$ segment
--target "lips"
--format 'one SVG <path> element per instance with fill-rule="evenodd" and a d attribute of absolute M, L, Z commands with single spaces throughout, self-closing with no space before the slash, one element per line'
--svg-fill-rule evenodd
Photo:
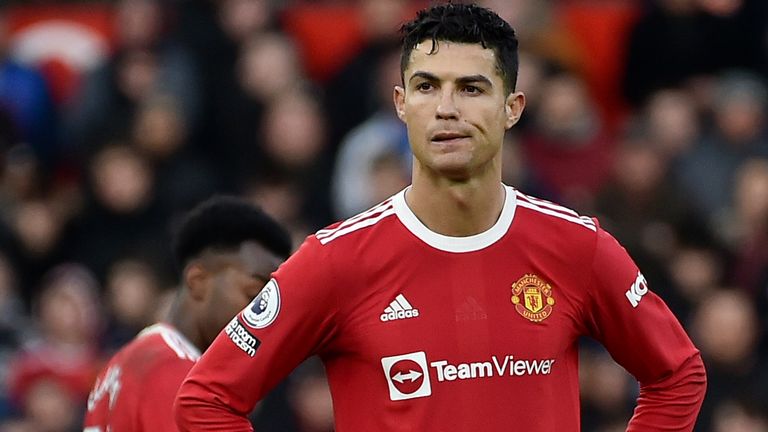
<path fill-rule="evenodd" d="M 432 136 L 431 140 L 435 142 L 439 142 L 452 140 L 456 139 L 467 138 L 468 135 L 457 132 L 438 132 Z"/>

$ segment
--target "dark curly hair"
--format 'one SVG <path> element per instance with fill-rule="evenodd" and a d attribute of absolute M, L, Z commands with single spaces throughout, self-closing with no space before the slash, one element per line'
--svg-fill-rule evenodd
<path fill-rule="evenodd" d="M 404 73 L 409 63 L 412 50 L 420 43 L 426 40 L 432 40 L 432 53 L 438 49 L 439 41 L 476 44 L 494 50 L 497 58 L 497 69 L 503 80 L 506 93 L 514 92 L 516 84 L 518 71 L 518 42 L 514 29 L 494 12 L 482 6 L 457 3 L 446 3 L 432 6 L 419 12 L 415 19 L 402 25 L 400 32 L 402 36 L 401 78 L 404 78 Z"/>
<path fill-rule="evenodd" d="M 289 256 L 292 246 L 290 235 L 281 225 L 257 207 L 240 198 L 228 196 L 215 196 L 203 202 L 187 213 L 174 230 L 173 252 L 177 264 L 180 270 L 191 260 L 206 250 L 236 251 L 244 241 L 254 241 L 276 255 L 285 258 Z"/>

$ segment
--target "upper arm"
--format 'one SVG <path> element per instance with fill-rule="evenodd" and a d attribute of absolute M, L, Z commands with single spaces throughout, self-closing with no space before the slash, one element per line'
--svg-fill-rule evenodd
<path fill-rule="evenodd" d="M 222 407 L 240 416 L 246 416 L 262 397 L 306 358 L 323 350 L 333 335 L 336 311 L 335 282 L 328 261 L 322 254 L 322 247 L 313 237 L 278 270 L 262 292 L 223 330 L 190 373 L 180 393 L 180 397 L 193 398 L 196 402 Z"/>

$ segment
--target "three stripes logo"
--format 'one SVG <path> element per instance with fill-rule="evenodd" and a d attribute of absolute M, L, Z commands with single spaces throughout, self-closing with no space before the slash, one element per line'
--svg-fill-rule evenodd
<path fill-rule="evenodd" d="M 403 295 L 399 294 L 381 314 L 380 319 L 383 322 L 398 320 L 403 319 L 414 318 L 419 316 L 419 310 L 413 307 Z"/>

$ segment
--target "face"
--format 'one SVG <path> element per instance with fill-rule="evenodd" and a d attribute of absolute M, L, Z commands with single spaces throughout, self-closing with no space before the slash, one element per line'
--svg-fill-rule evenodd
<path fill-rule="evenodd" d="M 209 285 L 204 312 L 206 343 L 211 343 L 221 329 L 255 297 L 269 280 L 271 273 L 277 269 L 282 259 L 255 242 L 249 241 L 243 243 L 238 251 L 229 253 L 220 253 L 212 252 L 204 258 L 208 274 L 206 280 Z"/>
<path fill-rule="evenodd" d="M 153 185 L 152 173 L 146 161 L 131 148 L 119 146 L 121 147 L 106 148 L 98 155 L 92 164 L 93 176 L 93 184 L 97 198 L 105 207 L 122 214 L 128 214 L 141 208 L 151 196 Z"/>
<path fill-rule="evenodd" d="M 523 93 L 505 93 L 502 79 L 496 67 L 496 56 L 493 50 L 484 48 L 478 44 L 453 43 L 440 41 L 437 50 L 431 53 L 432 41 L 420 42 L 412 51 L 409 64 L 404 73 L 404 86 L 395 88 L 394 97 L 397 114 L 407 125 L 409 138 L 415 159 L 414 178 L 424 172 L 434 175 L 461 181 L 470 179 L 489 169 L 500 171 L 500 152 L 505 132 L 518 121 L 525 104 Z"/>

